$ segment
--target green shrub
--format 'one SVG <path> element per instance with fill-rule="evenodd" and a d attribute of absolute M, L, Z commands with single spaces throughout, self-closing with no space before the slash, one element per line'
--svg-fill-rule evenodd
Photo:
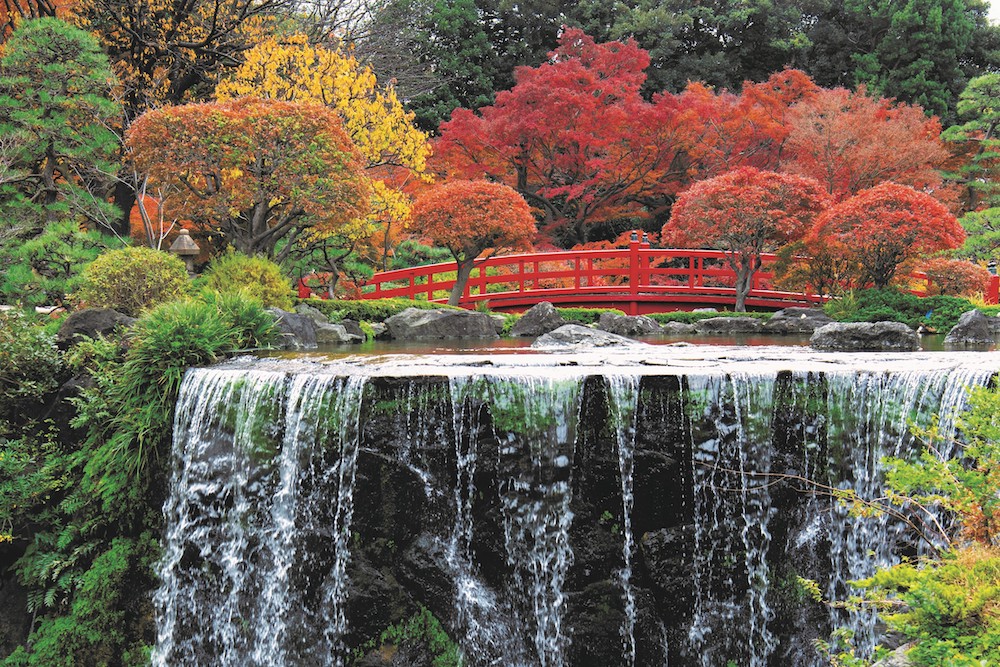
<path fill-rule="evenodd" d="M 310 299 L 301 302 L 316 308 L 333 321 L 348 319 L 371 322 L 380 322 L 408 308 L 415 308 L 428 310 L 435 309 L 456 309 L 456 307 L 424 301 L 417 301 L 399 298 L 390 299 L 354 300 L 332 300 Z"/>
<path fill-rule="evenodd" d="M 143 247 L 129 247 L 104 253 L 84 268 L 80 287 L 75 294 L 76 300 L 90 307 L 107 307 L 137 318 L 146 310 L 184 296 L 189 287 L 189 280 L 183 261 L 165 252 Z"/>
<path fill-rule="evenodd" d="M 850 293 L 841 299 L 828 302 L 824 307 L 825 312 L 831 317 L 839 321 L 850 322 L 894 321 L 904 323 L 915 329 L 922 324 L 939 331 L 946 331 L 956 324 L 962 314 L 975 308 L 968 299 L 944 295 L 937 295 L 924 298 L 889 288 L 861 290 Z"/>
<path fill-rule="evenodd" d="M 19 424 L 29 421 L 28 416 L 40 411 L 43 406 L 43 398 L 58 388 L 63 367 L 61 354 L 55 345 L 54 338 L 28 316 L 20 311 L 0 312 L 0 439 L 14 427 L 15 423 Z"/>
<path fill-rule="evenodd" d="M 206 290 L 201 295 L 201 299 L 209 305 L 214 307 L 224 321 L 228 324 L 232 331 L 231 349 L 236 350 L 243 350 L 267 347 L 274 342 L 278 334 L 275 319 L 271 314 L 265 311 L 261 301 L 243 291 L 224 293 Z"/>
<path fill-rule="evenodd" d="M 569 308 L 557 307 L 556 310 L 565 320 L 586 325 L 593 324 L 598 322 L 602 313 L 612 313 L 616 315 L 626 315 L 623 311 L 617 309 L 597 308 Z"/>
<path fill-rule="evenodd" d="M 291 284 L 277 264 L 262 256 L 249 256 L 230 251 L 213 260 L 209 265 L 202 278 L 205 286 L 220 293 L 243 291 L 262 302 L 265 307 L 275 307 L 290 311 L 294 304 Z"/>
<path fill-rule="evenodd" d="M 80 274 L 86 265 L 95 260 L 109 245 L 117 247 L 116 241 L 103 236 L 100 232 L 83 231 L 78 223 L 71 221 L 51 223 L 39 235 L 23 241 L 15 240 L 4 245 L 0 250 L 0 261 L 5 267 L 0 277 L 0 301 L 8 303 L 18 303 L 29 306 L 61 305 L 66 299 L 67 295 L 77 288 L 81 279 Z"/>

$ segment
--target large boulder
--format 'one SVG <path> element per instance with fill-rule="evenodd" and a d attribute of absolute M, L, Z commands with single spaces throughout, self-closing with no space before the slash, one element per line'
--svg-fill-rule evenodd
<path fill-rule="evenodd" d="M 604 312 L 600 316 L 597 328 L 601 330 L 623 336 L 640 336 L 657 334 L 661 333 L 661 327 L 657 322 L 646 316 L 639 316 L 619 315 L 614 313 Z"/>
<path fill-rule="evenodd" d="M 314 322 L 316 343 L 319 344 L 350 344 L 361 343 L 365 341 L 365 337 L 363 333 L 359 335 L 352 333 L 342 324 L 338 323 L 322 323 Z"/>
<path fill-rule="evenodd" d="M 791 307 L 776 312 L 769 321 L 764 324 L 763 330 L 769 333 L 780 334 L 795 334 L 812 333 L 818 328 L 834 321 L 822 309 L 816 308 Z"/>
<path fill-rule="evenodd" d="M 391 338 L 397 340 L 428 339 L 450 339 L 471 338 L 494 339 L 498 338 L 493 318 L 488 314 L 471 311 L 443 309 L 439 310 L 425 310 L 409 308 L 385 320 Z"/>
<path fill-rule="evenodd" d="M 667 322 L 661 326 L 661 333 L 665 335 L 688 335 L 696 333 L 696 329 L 693 324 L 681 322 Z"/>
<path fill-rule="evenodd" d="M 550 332 L 567 323 L 550 302 L 541 302 L 527 311 L 520 317 L 511 330 L 511 335 L 515 337 L 537 337 Z"/>
<path fill-rule="evenodd" d="M 695 330 L 700 334 L 728 334 L 759 333 L 763 328 L 763 323 L 760 319 L 749 317 L 716 317 L 701 320 L 695 323 Z"/>
<path fill-rule="evenodd" d="M 266 310 L 276 318 L 276 324 L 279 334 L 278 348 L 283 349 L 312 349 L 317 347 L 317 325 L 309 316 L 285 311 L 273 307 Z"/>
<path fill-rule="evenodd" d="M 309 317 L 311 319 L 318 324 L 326 324 L 330 323 L 330 320 L 323 312 L 316 308 L 307 304 L 298 304 L 295 308 L 295 313 Z"/>
<path fill-rule="evenodd" d="M 57 346 L 64 350 L 86 337 L 91 338 L 108 335 L 118 328 L 126 328 L 132 325 L 136 319 L 109 308 L 88 308 L 74 312 L 65 319 L 58 330 L 56 337 Z"/>
<path fill-rule="evenodd" d="M 994 344 L 996 338 L 991 326 L 990 318 L 978 310 L 970 310 L 961 316 L 958 323 L 949 331 L 944 341 L 946 345 L 954 347 L 979 347 Z"/>
<path fill-rule="evenodd" d="M 904 324 L 896 322 L 877 322 L 873 323 L 833 323 L 822 326 L 814 332 L 810 339 L 810 346 L 818 350 L 831 351 L 911 351 L 919 348 L 919 339 L 917 333 Z"/>
<path fill-rule="evenodd" d="M 568 348 L 594 348 L 643 346 L 648 344 L 622 336 L 576 324 L 566 324 L 538 338 L 530 347 L 537 349 Z"/>

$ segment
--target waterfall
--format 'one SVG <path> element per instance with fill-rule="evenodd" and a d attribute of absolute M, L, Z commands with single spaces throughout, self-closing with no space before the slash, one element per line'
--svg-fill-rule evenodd
<path fill-rule="evenodd" d="M 294 376 L 272 373 L 206 370 L 189 373 L 177 408 L 175 422 L 174 474 L 165 511 L 168 528 L 165 553 L 160 567 L 161 585 L 155 596 L 160 622 L 154 665 L 244 664 L 254 665 L 315 664 L 343 665 L 342 637 L 345 631 L 346 569 L 349 553 L 362 377 Z M 302 553 L 303 541 L 317 533 L 332 544 L 332 557 L 321 562 L 321 593 L 308 600 L 303 591 L 290 585 L 294 567 L 318 558 L 313 553 Z"/>
<path fill-rule="evenodd" d="M 623 537 L 623 566 L 619 573 L 625 602 L 625 620 L 621 629 L 624 650 L 625 664 L 632 667 L 636 660 L 635 628 L 636 622 L 636 599 L 631 585 L 633 552 L 635 545 L 631 521 L 634 501 L 633 480 L 634 455 L 636 432 L 635 420 L 639 398 L 639 377 L 611 375 L 606 377 L 608 385 L 611 422 L 617 438 L 620 477 L 621 481 Z"/>
<path fill-rule="evenodd" d="M 576 664 L 664 665 L 817 666 L 811 642 L 839 625 L 851 628 L 863 656 L 879 642 L 874 615 L 797 601 L 788 584 L 799 574 L 818 579 L 829 599 L 844 600 L 850 592 L 849 583 L 922 548 L 902 524 L 888 516 L 858 517 L 822 489 L 870 499 L 882 495 L 882 457 L 917 451 L 910 425 L 929 426 L 935 413 L 943 436 L 952 436 L 967 386 L 987 383 L 987 364 L 918 371 L 825 367 L 780 372 L 742 368 L 603 367 L 434 369 L 439 375 L 410 376 L 378 363 L 344 370 L 322 365 L 238 362 L 187 373 L 178 399 L 159 589 L 155 593 L 157 636 L 153 665 L 352 665 L 363 656 L 421 650 L 381 631 L 419 609 L 431 609 L 460 649 L 463 665 L 570 667 Z"/>

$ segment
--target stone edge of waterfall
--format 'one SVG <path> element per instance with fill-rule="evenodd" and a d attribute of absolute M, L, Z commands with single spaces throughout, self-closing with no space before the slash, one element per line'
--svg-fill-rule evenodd
<path fill-rule="evenodd" d="M 1000 369 L 1000 353 L 966 351 L 958 352 L 863 353 L 819 352 L 804 348 L 703 346 L 695 347 L 605 351 L 510 354 L 412 354 L 360 355 L 332 358 L 318 353 L 279 358 L 243 356 L 218 364 L 213 368 L 239 370 L 251 368 L 289 373 L 303 372 L 342 375 L 360 374 L 371 376 L 453 376 L 500 373 L 504 374 L 578 377 L 587 374 L 608 374 L 626 368 L 631 374 L 646 375 L 751 373 L 755 374 L 788 371 L 822 371 L 832 373 L 873 372 L 945 371 L 953 369 Z"/>

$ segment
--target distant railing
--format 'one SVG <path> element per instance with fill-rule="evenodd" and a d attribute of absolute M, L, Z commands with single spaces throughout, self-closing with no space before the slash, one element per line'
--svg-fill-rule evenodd
<path fill-rule="evenodd" d="M 463 292 L 459 305 L 470 308 L 481 302 L 498 311 L 521 311 L 543 300 L 566 306 L 613 307 L 632 314 L 692 309 L 701 306 L 731 307 L 736 303 L 735 273 L 728 264 L 725 252 L 714 250 L 670 249 L 651 248 L 648 244 L 634 242 L 627 248 L 564 251 L 496 256 L 478 262 Z M 372 299 L 396 297 L 446 303 L 456 278 L 457 264 L 450 262 L 376 273 L 362 288 L 362 299 Z M 816 305 L 826 300 L 823 295 L 775 289 L 769 268 L 778 258 L 772 254 L 763 254 L 761 269 L 755 272 L 746 301 L 747 308 L 778 309 L 794 305 Z M 997 304 L 1000 280 L 994 275 L 985 300 Z M 925 275 L 914 274 L 917 278 L 930 281 Z"/>

